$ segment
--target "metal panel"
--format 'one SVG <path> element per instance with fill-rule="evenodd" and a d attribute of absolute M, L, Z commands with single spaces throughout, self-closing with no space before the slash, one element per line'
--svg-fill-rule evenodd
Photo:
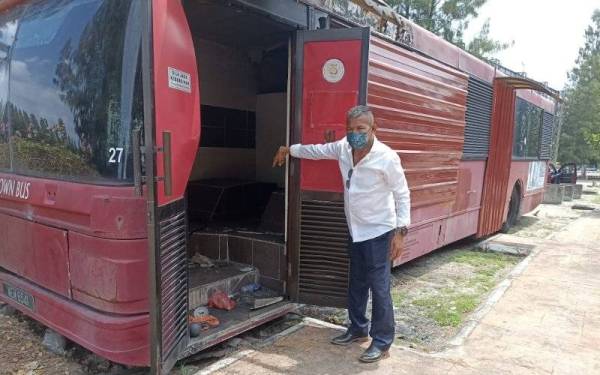
<path fill-rule="evenodd" d="M 186 244 L 187 236 L 187 227 L 185 210 L 183 204 L 177 204 L 162 210 L 159 225 L 160 292 L 161 302 L 162 345 L 161 350 L 162 358 L 166 359 L 179 354 L 175 349 L 180 345 L 180 349 L 184 348 L 187 344 L 188 285 Z"/>
<path fill-rule="evenodd" d="M 452 68 L 438 63 L 388 42 L 378 37 L 372 37 L 370 47 L 368 96 L 367 101 L 373 110 L 378 126 L 377 137 L 398 153 L 404 167 L 410 190 L 413 213 L 418 209 L 427 207 L 427 218 L 447 216 L 456 198 L 459 165 L 462 154 L 464 140 L 467 87 L 467 76 Z"/>
<path fill-rule="evenodd" d="M 470 75 L 468 83 L 468 88 L 466 114 L 465 143 L 463 149 L 463 158 L 468 159 L 473 159 L 477 158 L 482 159 L 486 159 L 489 151 L 489 142 L 491 118 L 493 98 L 493 89 L 491 85 L 484 81 Z"/>
<path fill-rule="evenodd" d="M 540 159 L 545 160 L 551 159 L 552 148 L 554 129 L 554 115 L 545 111 L 543 114 L 542 132 L 541 136 Z"/>
<path fill-rule="evenodd" d="M 290 206 L 288 248 L 289 269 L 288 286 L 291 299 L 299 302 L 333 306 L 345 306 L 348 273 L 347 246 L 348 234 L 343 210 L 342 181 L 337 163 L 330 161 L 304 161 L 292 161 L 290 169 Z M 292 104 L 295 115 L 292 136 L 292 143 L 324 143 L 328 133 L 340 140 L 345 134 L 345 114 L 349 107 L 366 101 L 366 89 L 369 36 L 369 28 L 353 28 L 310 31 L 301 31 L 296 34 L 296 47 L 294 58 L 294 100 Z M 324 62 L 333 58 L 343 61 L 346 71 L 339 82 L 327 82 L 323 75 Z M 329 254 L 331 264 L 321 262 Z M 321 109 L 315 110 L 318 105 Z"/>
<path fill-rule="evenodd" d="M 305 303 L 334 306 L 345 306 L 347 301 L 347 295 L 349 268 L 349 260 L 347 250 L 349 235 L 344 210 L 344 201 L 337 202 L 319 201 L 303 199 L 301 210 L 300 235 L 299 284 L 299 296 Z"/>
<path fill-rule="evenodd" d="M 494 233 L 500 229 L 504 221 L 504 213 L 506 205 L 507 192 L 512 154 L 512 149 L 514 132 L 515 90 L 502 80 L 497 79 L 494 84 L 494 99 L 489 156 L 484 178 L 484 184 L 481 209 L 477 236 L 481 237 Z"/>

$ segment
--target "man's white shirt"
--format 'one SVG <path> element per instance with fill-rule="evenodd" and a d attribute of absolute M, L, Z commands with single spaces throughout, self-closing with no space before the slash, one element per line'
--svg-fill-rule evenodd
<path fill-rule="evenodd" d="M 349 229 L 353 242 L 360 242 L 377 237 L 393 229 L 410 225 L 410 194 L 399 156 L 392 149 L 375 138 L 374 143 L 369 153 L 354 167 L 353 162 L 352 150 L 345 137 L 338 141 L 324 144 L 312 145 L 302 145 L 298 144 L 290 146 L 290 153 L 293 157 L 316 160 L 325 159 L 338 160 L 344 184 L 345 211 Z M 353 170 L 348 189 L 346 183 L 350 169 Z"/>

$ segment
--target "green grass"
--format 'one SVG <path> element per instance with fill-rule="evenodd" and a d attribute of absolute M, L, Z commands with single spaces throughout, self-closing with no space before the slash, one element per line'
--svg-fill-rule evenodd
<path fill-rule="evenodd" d="M 500 253 L 469 250 L 458 250 L 451 256 L 451 261 L 458 263 L 468 264 L 477 268 L 483 268 L 487 270 L 494 269 L 498 270 L 503 268 L 510 264 L 514 264 L 516 259 L 518 261 L 514 256 Z"/>
<path fill-rule="evenodd" d="M 484 295 L 496 285 L 499 272 L 517 263 L 521 258 L 512 255 L 463 249 L 457 250 L 450 256 L 449 261 L 469 266 L 472 272 L 465 272 L 465 276 L 454 280 L 454 286 L 431 290 L 422 295 L 411 300 L 410 295 L 406 292 L 395 292 L 392 296 L 395 306 L 409 303 L 419 308 L 428 317 L 436 322 L 441 327 L 458 327 L 463 321 L 465 317 L 477 307 Z"/>
<path fill-rule="evenodd" d="M 480 295 L 461 293 L 456 293 L 449 291 L 442 291 L 442 294 L 413 300 L 412 304 L 423 309 L 428 317 L 432 319 L 439 325 L 443 327 L 449 326 L 456 327 L 463 321 L 464 315 L 474 310 L 478 304 L 480 299 Z"/>
<path fill-rule="evenodd" d="M 185 364 L 181 364 L 179 369 L 180 373 L 180 375 L 191 375 L 196 373 L 197 372 L 197 368 L 191 367 L 186 366 Z"/>
<path fill-rule="evenodd" d="M 600 195 L 596 195 L 593 199 L 593 202 L 599 204 L 600 204 Z"/>
<path fill-rule="evenodd" d="M 392 294 L 393 305 L 397 307 L 402 305 L 407 302 L 408 292 L 406 291 L 393 291 Z"/>

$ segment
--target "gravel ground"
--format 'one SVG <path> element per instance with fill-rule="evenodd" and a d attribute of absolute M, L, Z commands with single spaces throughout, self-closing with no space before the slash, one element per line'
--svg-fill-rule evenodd
<path fill-rule="evenodd" d="M 0 374 L 25 374 L 29 373 L 36 374 L 48 373 L 67 374 L 77 369 L 77 365 L 69 362 L 66 358 L 48 352 L 41 344 L 41 335 L 39 331 L 44 329 L 32 321 L 19 314 L 9 312 L 9 315 L 0 315 L 0 332 L 2 332 L 1 342 L 2 348 L 0 352 Z M 5 314 L 7 309 L 4 305 L 1 309 Z"/>

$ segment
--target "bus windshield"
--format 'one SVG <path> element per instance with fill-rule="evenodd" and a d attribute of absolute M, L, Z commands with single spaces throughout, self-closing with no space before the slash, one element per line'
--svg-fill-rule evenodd
<path fill-rule="evenodd" d="M 131 129 L 143 126 L 143 106 L 140 57 L 141 39 L 140 0 L 86 0 L 80 1 L 48 0 L 31 2 L 18 20 L 17 34 L 10 56 L 10 88 L 7 100 L 8 128 L 10 143 L 10 171 L 22 175 L 95 183 L 128 183 L 132 181 Z"/>

